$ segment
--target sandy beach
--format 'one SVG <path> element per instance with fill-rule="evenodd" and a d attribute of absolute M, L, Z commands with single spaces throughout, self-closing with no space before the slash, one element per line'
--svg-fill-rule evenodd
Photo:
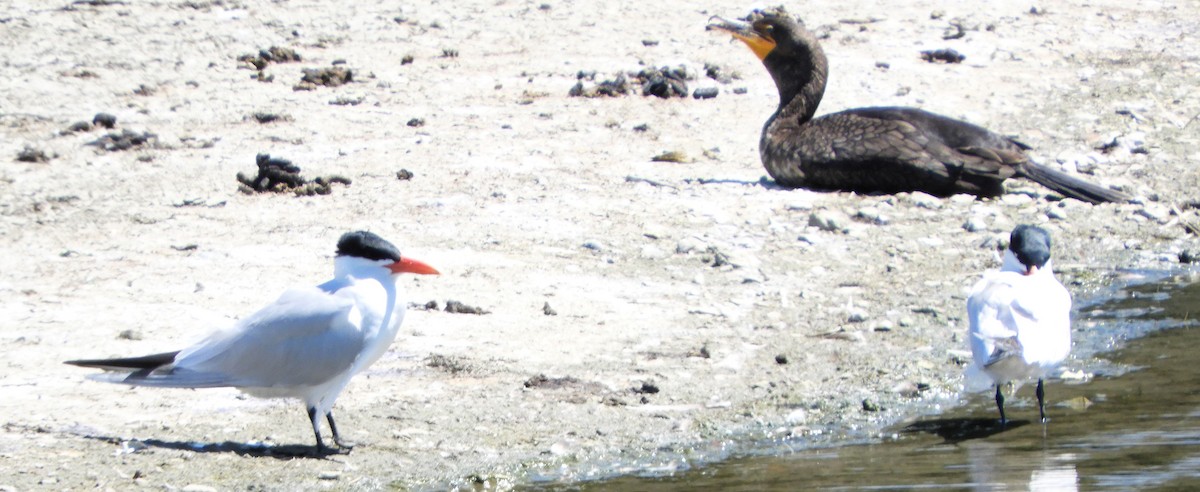
<path fill-rule="evenodd" d="M 763 440 L 808 444 L 864 434 L 961 400 L 965 291 L 984 270 L 999 267 L 997 250 L 1015 224 L 1036 223 L 1052 232 L 1058 276 L 1078 300 L 1096 292 L 1123 269 L 1181 269 L 1200 255 L 1200 241 L 1184 226 L 1199 222 L 1200 98 L 1194 86 L 1200 62 L 1200 6 L 1193 2 L 1100 1 L 1055 3 L 915 1 L 892 7 L 865 1 L 785 4 L 821 37 L 832 71 L 820 114 L 858 106 L 909 105 L 972 122 L 1030 144 L 1034 159 L 1139 197 L 1131 204 L 1088 205 L 1016 179 L 1000 199 L 912 194 L 870 196 L 780 188 L 767 178 L 758 156 L 759 131 L 779 100 L 764 67 L 742 44 L 703 29 L 710 16 L 744 17 L 747 3 L 518 1 L 395 2 L 239 1 L 15 1 L 0 11 L 0 246 L 0 467 L 0 490 L 86 489 L 227 490 L 509 488 L 536 480 L 581 480 L 621 473 L 669 470 L 740 452 Z M 64 359 L 139 355 L 175 350 L 256 310 L 292 285 L 315 285 L 330 277 L 335 243 L 343 231 L 372 230 L 443 273 L 403 281 L 410 308 L 391 352 L 352 382 L 334 407 L 344 436 L 360 443 L 349 455 L 298 459 L 277 451 L 313 444 L 302 404 L 246 397 L 233 390 L 158 390 L 96 383 Z M 342 176 L 318 194 L 240 192 L 237 173 L 254 176 L 259 153 L 290 160 L 306 178 Z M 688 96 L 571 96 L 572 89 L 663 66 L 687 74 Z M 958 64 L 925 62 L 920 51 L 946 48 L 966 55 Z M 346 83 L 304 82 L 305 72 L 340 73 Z M 261 58 L 272 47 L 291 49 L 300 60 Z M 482 315 L 446 312 L 448 300 L 481 309 Z M 112 130 L 90 124 L 97 112 L 116 116 Z M 1088 330 L 1087 313 L 1077 313 L 1074 330 Z M 690 97 L 697 88 L 717 91 L 714 98 Z"/>

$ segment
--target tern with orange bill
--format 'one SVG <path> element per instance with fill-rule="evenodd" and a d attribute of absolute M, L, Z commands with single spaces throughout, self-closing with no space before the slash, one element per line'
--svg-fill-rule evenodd
<path fill-rule="evenodd" d="M 358 231 L 345 234 L 338 240 L 333 279 L 317 286 L 293 288 L 284 292 L 277 300 L 227 328 L 214 332 L 199 342 L 182 350 L 132 358 L 71 360 L 65 363 L 107 370 L 91 379 L 130 385 L 177 388 L 235 387 L 251 395 L 268 398 L 296 398 L 304 403 L 315 435 L 317 455 L 347 451 L 350 446 L 340 437 L 331 411 L 335 401 L 352 377 L 380 359 L 398 334 L 406 309 L 398 283 L 400 274 L 439 274 L 433 267 L 401 255 L 395 246 L 372 232 Z M 321 436 L 321 419 L 327 420 L 336 448 L 327 447 Z"/>

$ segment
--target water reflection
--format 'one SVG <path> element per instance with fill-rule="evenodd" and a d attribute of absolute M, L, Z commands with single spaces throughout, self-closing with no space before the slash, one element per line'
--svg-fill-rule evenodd
<path fill-rule="evenodd" d="M 1033 490 L 1065 491 L 1103 489 L 1139 490 L 1161 488 L 1200 490 L 1200 363 L 1194 355 L 1200 350 L 1200 332 L 1191 314 L 1200 311 L 1200 281 L 1174 278 L 1159 282 L 1129 287 L 1080 308 L 1085 336 L 1074 349 L 1085 360 L 1123 340 L 1143 335 L 1120 349 L 1100 355 L 1088 368 L 1098 376 L 1087 383 L 1047 382 L 1047 395 L 1053 395 L 1049 424 L 1014 421 L 999 427 L 990 395 L 973 395 L 966 406 L 897 426 L 895 437 L 884 442 L 805 450 L 785 456 L 748 458 L 730 461 L 668 477 L 641 478 L 629 477 L 565 487 L 576 490 L 860 490 L 883 489 Z M 1014 398 L 1014 409 L 1037 412 L 1027 391 Z M 1130 373 L 1119 368 L 1140 368 Z"/>

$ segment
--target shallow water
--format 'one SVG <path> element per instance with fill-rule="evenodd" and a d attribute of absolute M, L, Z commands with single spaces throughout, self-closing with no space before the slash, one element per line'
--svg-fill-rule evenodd
<path fill-rule="evenodd" d="M 1050 490 L 1059 491 L 1105 489 L 1143 490 L 1149 488 L 1200 489 L 1200 356 L 1200 332 L 1190 313 L 1200 313 L 1200 283 L 1190 278 L 1176 277 L 1120 289 L 1076 309 L 1085 334 L 1076 336 L 1075 354 L 1096 377 L 1083 383 L 1046 382 L 1048 424 L 1039 424 L 1032 385 L 1026 385 L 1005 405 L 1012 422 L 1000 428 L 990 394 L 973 395 L 964 406 L 895 426 L 883 442 L 805 450 L 783 456 L 741 458 L 665 477 L 626 477 L 576 485 L 575 490 L 708 490 L 909 489 Z"/>

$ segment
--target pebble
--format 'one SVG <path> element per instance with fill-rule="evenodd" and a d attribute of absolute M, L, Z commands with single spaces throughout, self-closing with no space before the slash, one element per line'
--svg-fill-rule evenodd
<path fill-rule="evenodd" d="M 1137 214 L 1154 221 L 1160 224 L 1164 224 L 1170 220 L 1171 214 L 1170 209 L 1165 206 L 1157 204 L 1147 204 L 1137 211 Z"/>
<path fill-rule="evenodd" d="M 944 245 L 944 241 L 940 238 L 936 237 L 926 237 L 922 238 L 918 238 L 918 242 L 926 246 L 932 247 L 936 248 Z"/>
<path fill-rule="evenodd" d="M 873 330 L 877 332 L 890 332 L 894 327 L 893 323 L 889 320 L 882 320 L 873 326 Z"/>
<path fill-rule="evenodd" d="M 688 237 L 680 240 L 677 244 L 676 249 L 676 253 L 681 254 L 686 254 L 698 251 L 702 251 L 706 248 L 704 242 L 697 238 L 693 237 Z"/>
<path fill-rule="evenodd" d="M 590 241 L 585 241 L 582 245 L 584 248 L 595 251 L 603 251 L 603 246 L 600 242 L 592 240 L 588 240 Z"/>
<path fill-rule="evenodd" d="M 856 308 L 851 310 L 848 316 L 847 321 L 853 323 L 859 323 L 865 321 L 869 319 L 869 315 L 866 311 L 861 309 Z"/>
<path fill-rule="evenodd" d="M 1019 206 L 1029 204 L 1035 199 L 1027 194 L 1013 193 L 1007 193 L 1002 195 L 1000 200 L 1007 206 Z"/>
<path fill-rule="evenodd" d="M 829 232 L 845 232 L 849 223 L 849 218 L 844 214 L 839 212 L 828 210 L 821 210 L 810 214 L 808 225 Z"/>
<path fill-rule="evenodd" d="M 318 479 L 323 480 L 337 480 L 340 476 L 340 471 L 323 471 L 318 474 Z"/>
<path fill-rule="evenodd" d="M 1046 215 L 1049 219 L 1054 220 L 1063 220 L 1067 219 L 1067 215 L 1065 210 L 1059 207 L 1052 207 L 1046 211 Z"/>
<path fill-rule="evenodd" d="M 785 422 L 792 425 L 803 425 L 807 423 L 807 412 L 803 409 L 798 408 L 788 413 L 785 417 Z"/>
<path fill-rule="evenodd" d="M 1178 255 L 1178 261 L 1183 264 L 1187 264 L 1200 263 L 1200 250 L 1182 250 Z"/>
<path fill-rule="evenodd" d="M 909 201 L 917 207 L 934 210 L 942 208 L 942 200 L 929 194 L 922 192 L 913 192 L 909 197 Z"/>
<path fill-rule="evenodd" d="M 811 211 L 813 207 L 812 203 L 806 202 L 793 202 L 788 204 L 784 207 L 789 211 Z"/>
<path fill-rule="evenodd" d="M 899 326 L 904 327 L 910 327 L 915 325 L 915 320 L 910 317 L 903 317 L 898 320 Z"/>
<path fill-rule="evenodd" d="M 987 223 L 982 217 L 974 216 L 967 219 L 962 226 L 966 231 L 974 233 L 983 231 L 987 229 Z"/>
<path fill-rule="evenodd" d="M 857 211 L 856 217 L 876 225 L 886 225 L 890 223 L 890 219 L 884 215 L 877 209 L 873 207 L 865 207 Z"/>
<path fill-rule="evenodd" d="M 645 259 L 661 259 L 666 257 L 668 253 L 654 245 L 646 245 L 641 248 L 640 256 Z"/>

